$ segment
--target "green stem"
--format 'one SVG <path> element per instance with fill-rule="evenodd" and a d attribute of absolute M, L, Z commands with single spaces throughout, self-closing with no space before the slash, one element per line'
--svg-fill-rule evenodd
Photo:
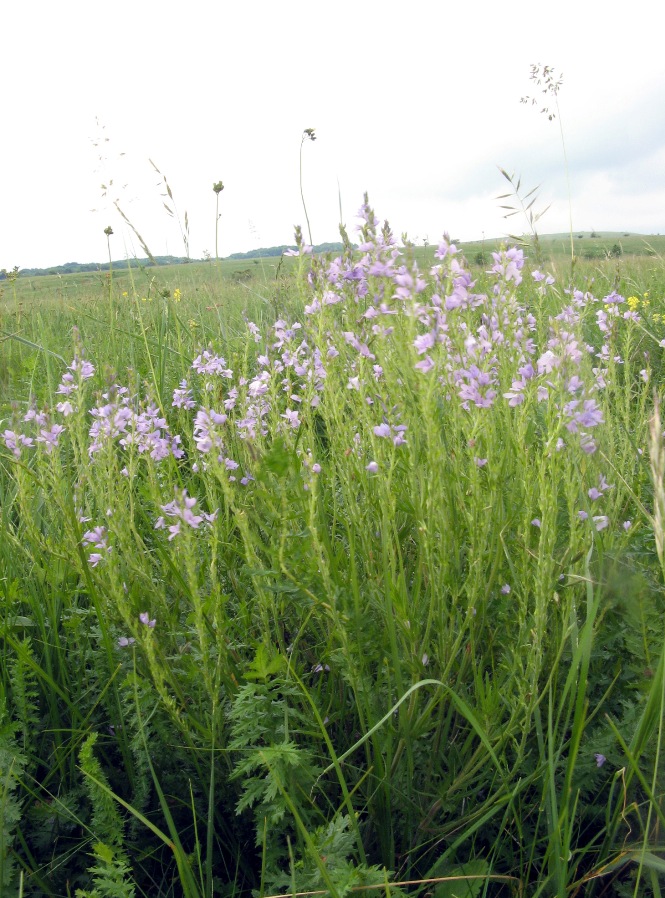
<path fill-rule="evenodd" d="M 571 252 L 571 263 L 574 267 L 575 261 L 574 243 L 573 236 L 572 209 L 572 198 L 570 180 L 570 173 L 564 134 L 557 96 L 555 94 L 555 99 L 557 110 L 557 116 L 559 124 L 564 160 L 564 164 L 567 186 L 569 214 L 569 229 Z"/>
<path fill-rule="evenodd" d="M 308 229 L 309 241 L 310 245 L 313 245 L 312 240 L 311 229 L 308 215 L 305 202 L 303 189 L 302 172 L 302 149 L 306 138 L 304 135 L 301 140 L 300 155 L 300 189 L 302 202 L 306 220 Z"/>
<path fill-rule="evenodd" d="M 218 244 L 218 236 L 219 206 L 219 193 L 216 193 L 216 216 L 215 239 L 215 251 L 216 265 L 219 265 Z"/>

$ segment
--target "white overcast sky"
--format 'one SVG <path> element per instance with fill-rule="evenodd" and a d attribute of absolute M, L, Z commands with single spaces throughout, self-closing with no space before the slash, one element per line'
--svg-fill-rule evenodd
<path fill-rule="evenodd" d="M 163 209 L 158 177 L 147 160 L 152 159 L 168 179 L 182 220 L 189 213 L 191 256 L 215 251 L 215 199 L 212 182 L 222 179 L 219 255 L 292 241 L 294 223 L 305 224 L 297 176 L 302 129 L 316 128 L 317 141 L 303 146 L 304 189 L 315 243 L 337 239 L 340 192 L 344 219 L 350 231 L 365 190 L 378 215 L 389 220 L 396 234 L 433 242 L 445 231 L 462 240 L 524 230 L 524 220 L 503 221 L 496 197 L 507 186 L 496 166 L 521 175 L 525 189 L 541 184 L 539 205 L 553 204 L 538 226 L 542 233 L 568 230 L 568 201 L 559 126 L 519 100 L 536 89 L 529 80 L 530 63 L 546 63 L 564 75 L 559 101 L 569 161 L 574 229 L 665 233 L 665 12 L 652 0 L 637 0 L 614 11 L 607 0 L 479 2 L 365 0 L 216 2 L 25 0 L 5 4 L 1 15 L 0 267 L 30 267 L 106 259 L 105 226 L 113 226 L 113 258 L 143 253 L 111 204 L 115 197 L 155 254 L 185 255 L 179 228 Z M 110 195 L 103 198 L 100 184 L 114 181 Z"/>

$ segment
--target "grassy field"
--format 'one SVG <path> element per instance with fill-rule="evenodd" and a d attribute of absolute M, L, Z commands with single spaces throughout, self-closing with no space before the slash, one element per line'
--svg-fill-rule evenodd
<path fill-rule="evenodd" d="M 640 252 L 640 239 L 621 236 L 621 255 L 569 262 L 565 238 L 541 238 L 542 255 L 481 244 L 400 249 L 365 203 L 358 250 L 331 257 L 213 263 L 3 281 L 0 302 L 0 890 L 3 896 L 197 896 L 405 894 L 426 898 L 497 896 L 661 896 L 665 887 L 665 601 L 665 449 L 659 411 L 665 380 L 665 238 L 650 238 L 654 255 Z M 604 247 L 604 237 L 584 236 L 574 246 Z"/>
<path fill-rule="evenodd" d="M 195 261 L 187 265 L 157 266 L 132 265 L 132 270 L 116 269 L 112 275 L 115 293 L 119 296 L 125 291 L 153 298 L 165 291 L 178 289 L 189 294 L 200 293 L 204 296 L 219 296 L 220 288 L 227 290 L 230 285 L 266 286 L 293 271 L 293 258 L 266 257 L 253 259 L 201 262 Z M 616 271 L 628 271 L 634 276 L 636 268 L 642 278 L 650 273 L 658 278 L 665 255 L 665 236 L 602 232 L 576 232 L 573 242 L 578 268 L 583 270 L 583 278 L 595 275 L 605 279 L 616 277 Z M 65 300 L 85 299 L 106 294 L 108 287 L 108 271 L 21 277 L 16 282 L 16 293 L 10 280 L 0 281 L 0 305 L 16 299 L 21 303 L 58 299 Z M 544 262 L 562 276 L 570 271 L 570 234 L 539 235 Z M 456 244 L 474 271 L 489 267 L 492 253 L 515 241 L 505 237 Z M 419 265 L 428 266 L 434 263 L 435 246 L 418 246 L 412 251 Z M 534 261 L 533 237 L 527 235 L 522 238 L 528 256 Z M 610 261 L 613 265 L 598 264 Z"/>

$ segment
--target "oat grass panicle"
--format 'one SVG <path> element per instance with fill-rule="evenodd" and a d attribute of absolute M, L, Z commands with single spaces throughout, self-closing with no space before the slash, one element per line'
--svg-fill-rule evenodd
<path fill-rule="evenodd" d="M 555 119 L 558 121 L 563 154 L 568 196 L 571 265 L 574 269 L 575 255 L 573 233 L 572 206 L 572 196 L 570 180 L 570 172 L 563 126 L 559 104 L 559 93 L 563 83 L 563 73 L 557 73 L 555 67 L 538 64 L 531 64 L 530 79 L 538 89 L 539 93 L 543 95 L 544 99 L 527 95 L 521 98 L 520 103 L 536 106 L 544 103 L 539 111 L 551 121 Z M 549 105 L 553 100 L 554 108 Z"/>
<path fill-rule="evenodd" d="M 312 239 L 311 228 L 305 202 L 303 187 L 302 160 L 302 153 L 303 147 L 306 141 L 314 142 L 316 140 L 315 129 L 311 128 L 307 128 L 303 132 L 301 139 L 299 158 L 299 174 L 300 190 L 303 207 L 308 229 L 309 244 L 312 244 Z"/>
<path fill-rule="evenodd" d="M 215 241 L 215 256 L 216 264 L 219 265 L 218 244 L 218 236 L 219 220 L 221 216 L 219 210 L 219 195 L 224 189 L 224 185 L 222 181 L 218 181 L 213 184 L 213 190 L 216 196 Z"/>

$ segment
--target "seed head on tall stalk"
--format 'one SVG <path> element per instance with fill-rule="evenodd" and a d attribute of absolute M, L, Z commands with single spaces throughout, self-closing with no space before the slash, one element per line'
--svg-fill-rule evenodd
<path fill-rule="evenodd" d="M 213 190 L 216 195 L 216 214 L 215 237 L 215 252 L 216 264 L 219 265 L 218 246 L 218 224 L 220 216 L 219 209 L 219 194 L 224 188 L 223 182 L 221 180 L 213 184 Z"/>
<path fill-rule="evenodd" d="M 107 238 L 107 245 L 109 261 L 108 294 L 110 320 L 109 324 L 111 332 L 112 345 L 115 350 L 115 340 L 113 314 L 112 287 L 113 270 L 112 265 L 112 256 L 110 246 L 110 237 L 113 233 L 113 230 L 111 226 L 107 226 L 103 231 Z"/>
<path fill-rule="evenodd" d="M 569 211 L 569 226 L 571 257 L 571 264 L 574 269 L 575 263 L 572 217 L 572 203 L 569 168 L 564 134 L 558 100 L 558 94 L 563 82 L 563 74 L 556 75 L 554 67 L 538 63 L 531 66 L 530 78 L 540 90 L 541 93 L 553 97 L 555 112 L 546 104 L 540 109 L 541 113 L 547 115 L 549 121 L 558 119 L 563 152 L 567 187 Z M 536 105 L 540 102 L 536 97 L 527 96 L 521 98 L 520 102 L 525 104 Z"/>
<path fill-rule="evenodd" d="M 316 140 L 315 129 L 311 128 L 307 128 L 303 132 L 301 140 L 300 155 L 300 189 L 303 206 L 308 228 L 309 242 L 312 246 L 312 237 L 310 224 L 304 197 L 302 175 L 302 149 L 305 142 L 307 140 L 314 142 Z"/>

